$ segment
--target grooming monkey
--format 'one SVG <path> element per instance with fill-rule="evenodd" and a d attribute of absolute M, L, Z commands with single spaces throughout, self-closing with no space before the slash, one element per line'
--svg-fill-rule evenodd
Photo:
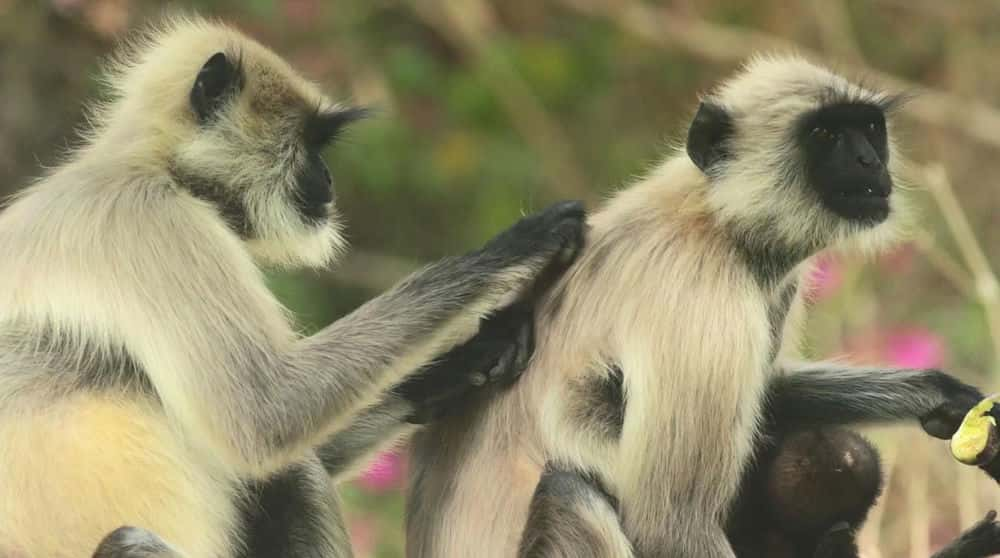
<path fill-rule="evenodd" d="M 800 283 L 813 255 L 825 248 L 872 251 L 890 242 L 905 207 L 894 185 L 896 164 L 890 118 L 899 98 L 855 84 L 797 57 L 757 58 L 702 101 L 688 132 L 687 147 L 589 217 L 588 247 L 547 296 L 537 318 L 538 346 L 528 371 L 514 388 L 482 408 L 417 433 L 408 510 L 408 552 L 419 558 L 510 557 L 539 527 L 558 540 L 576 542 L 571 551 L 556 556 L 613 556 L 627 546 L 639 556 L 722 558 L 734 556 L 724 526 L 763 422 L 767 387 L 773 390 L 767 409 L 779 423 L 806 427 L 847 422 L 917 419 L 930 435 L 948 439 L 980 392 L 939 371 L 847 367 L 836 363 L 798 363 L 792 360 L 804 311 Z M 557 516 L 525 526 L 533 493 L 546 463 L 580 475 L 553 483 L 561 502 L 573 501 L 593 511 L 590 537 Z M 573 488 L 582 477 L 595 480 L 618 506 Z M 610 536 L 595 525 L 608 517 L 620 517 L 622 536 Z"/>
<path fill-rule="evenodd" d="M 131 40 L 106 78 L 114 98 L 92 114 L 93 130 L 67 161 L 13 199 L 0 216 L 0 555 L 33 558 L 76 557 L 102 546 L 103 556 L 183 555 L 192 558 L 279 556 L 338 557 L 351 554 L 328 472 L 314 448 L 330 443 L 323 454 L 340 458 L 328 468 L 338 474 L 404 429 L 376 429 L 371 417 L 392 416 L 404 423 L 423 422 L 443 413 L 450 403 L 512 381 L 531 350 L 531 298 L 548 275 L 570 261 L 581 243 L 584 213 L 578 203 L 563 203 L 523 220 L 476 251 L 430 265 L 311 337 L 300 337 L 263 281 L 260 265 L 323 265 L 342 245 L 331 180 L 319 152 L 362 112 L 333 104 L 271 51 L 230 28 L 194 19 L 176 19 Z"/>

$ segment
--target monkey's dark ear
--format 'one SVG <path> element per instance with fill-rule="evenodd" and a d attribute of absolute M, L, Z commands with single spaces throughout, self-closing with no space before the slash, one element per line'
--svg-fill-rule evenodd
<path fill-rule="evenodd" d="M 238 65 L 233 64 L 224 53 L 218 52 L 209 58 L 199 72 L 190 93 L 190 100 L 191 106 L 199 122 L 204 123 L 210 120 L 221 107 L 228 96 L 237 90 L 241 81 L 241 71 Z"/>
<path fill-rule="evenodd" d="M 698 168 L 705 172 L 716 163 L 729 155 L 726 142 L 734 131 L 733 119 L 723 107 L 707 102 L 702 102 L 690 126 L 687 141 L 687 151 L 689 156 Z"/>

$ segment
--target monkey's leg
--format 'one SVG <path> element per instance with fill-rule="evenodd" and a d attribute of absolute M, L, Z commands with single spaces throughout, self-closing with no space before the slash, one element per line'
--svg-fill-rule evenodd
<path fill-rule="evenodd" d="M 964 531 L 948 545 L 933 555 L 932 558 L 983 558 L 1000 554 L 1000 525 L 996 521 L 996 511 L 990 511 L 984 518 L 968 529 Z"/>
<path fill-rule="evenodd" d="M 243 505 L 243 548 L 236 558 L 349 558 L 353 555 L 336 494 L 332 488 L 329 477 L 316 456 L 292 466 L 265 480 L 253 481 L 247 484 L 247 497 Z"/>
<path fill-rule="evenodd" d="M 123 526 L 111 532 L 100 542 L 92 558 L 186 558 L 182 553 L 174 549 L 157 535 L 142 528 L 127 526 Z"/>
<path fill-rule="evenodd" d="M 967 412 L 984 397 L 979 390 L 937 370 L 921 370 L 847 367 L 828 363 L 812 363 L 800 366 L 783 367 L 784 374 L 772 380 L 768 393 L 769 397 L 768 406 L 772 420 L 779 424 L 793 424 L 803 427 L 914 419 L 918 419 L 927 433 L 937 438 L 948 439 L 954 434 Z"/>
<path fill-rule="evenodd" d="M 613 498 L 604 491 L 594 479 L 577 472 L 551 469 L 547 467 L 534 493 L 518 553 L 518 558 L 635 558 L 632 547 L 621 528 Z"/>

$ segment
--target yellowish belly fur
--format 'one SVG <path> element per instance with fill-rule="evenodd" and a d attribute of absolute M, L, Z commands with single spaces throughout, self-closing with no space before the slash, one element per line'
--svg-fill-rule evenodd
<path fill-rule="evenodd" d="M 125 524 L 148 528 L 193 557 L 222 558 L 230 555 L 230 535 L 236 519 L 232 483 L 194 457 L 193 450 L 185 448 L 154 405 L 91 394 L 80 394 L 44 404 L 43 410 L 22 411 L 32 406 L 11 405 L 0 411 L 0 556 L 23 558 L 76 558 L 89 556 L 107 533 Z"/>

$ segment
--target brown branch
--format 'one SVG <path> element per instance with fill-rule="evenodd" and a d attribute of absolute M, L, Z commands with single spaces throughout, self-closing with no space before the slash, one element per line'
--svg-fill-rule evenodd
<path fill-rule="evenodd" d="M 993 344 L 994 353 L 993 374 L 1000 373 L 1000 285 L 980 243 L 977 239 L 968 220 L 955 195 L 945 168 L 940 164 L 930 164 L 915 168 L 921 175 L 940 211 L 948 228 L 958 247 L 964 263 L 971 273 L 974 296 L 983 309 Z"/>

